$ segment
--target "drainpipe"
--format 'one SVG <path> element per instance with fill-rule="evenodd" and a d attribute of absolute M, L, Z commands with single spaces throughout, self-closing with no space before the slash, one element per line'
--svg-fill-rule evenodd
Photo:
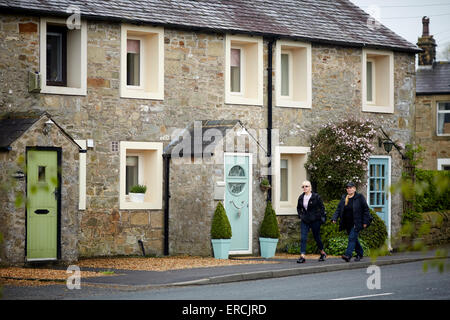
<path fill-rule="evenodd" d="M 171 155 L 169 154 L 165 154 L 163 155 L 164 161 L 164 171 L 165 169 L 164 176 L 165 185 L 164 190 L 164 201 L 165 205 L 164 210 L 164 255 L 169 255 L 169 211 L 170 189 L 170 183 L 169 179 L 170 169 L 170 161 Z"/>
<path fill-rule="evenodd" d="M 269 158 L 268 169 L 271 170 L 272 164 L 272 131 L 272 99 L 273 101 L 272 94 L 273 93 L 272 86 L 272 74 L 273 66 L 272 68 L 273 62 L 272 64 L 273 58 L 273 43 L 275 42 L 275 38 L 268 38 L 268 66 L 267 70 L 268 80 L 267 90 L 268 94 L 267 93 L 268 99 L 268 116 L 267 139 L 267 157 Z M 272 194 L 269 189 L 267 193 L 267 201 L 272 201 Z M 269 184 L 272 185 L 272 174 L 269 174 L 268 177 Z"/>

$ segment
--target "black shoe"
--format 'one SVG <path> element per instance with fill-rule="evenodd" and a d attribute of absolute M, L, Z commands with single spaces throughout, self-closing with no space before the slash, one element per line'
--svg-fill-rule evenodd
<path fill-rule="evenodd" d="M 305 263 L 306 260 L 304 259 L 306 258 L 300 257 L 297 261 L 297 263 Z"/>
<path fill-rule="evenodd" d="M 354 260 L 354 261 L 358 262 L 359 261 L 364 257 L 357 255 Z"/>
<path fill-rule="evenodd" d="M 341 258 L 347 262 L 349 262 L 351 258 L 345 255 L 342 255 Z"/>
<path fill-rule="evenodd" d="M 325 261 L 325 260 L 327 256 L 325 253 L 323 254 L 321 254 L 319 260 L 317 261 Z"/>

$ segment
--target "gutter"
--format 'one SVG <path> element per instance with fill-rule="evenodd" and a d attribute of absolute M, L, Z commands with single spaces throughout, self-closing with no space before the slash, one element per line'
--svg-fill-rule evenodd
<path fill-rule="evenodd" d="M 272 37 L 268 39 L 268 66 L 267 70 L 268 80 L 267 90 L 268 104 L 267 102 L 268 108 L 268 115 L 267 138 L 267 157 L 270 159 L 268 163 L 268 167 L 269 173 L 268 177 L 269 185 L 272 185 L 272 174 L 270 171 L 272 167 L 272 137 L 273 119 L 272 115 L 273 101 L 273 87 L 272 83 L 273 81 L 272 77 L 273 67 L 273 45 L 276 40 Z M 272 193 L 267 191 L 267 202 L 272 201 Z"/>
<path fill-rule="evenodd" d="M 164 164 L 164 179 L 165 183 L 164 188 L 164 255 L 169 255 L 169 212 L 170 190 L 170 166 L 171 154 L 163 154 Z"/>

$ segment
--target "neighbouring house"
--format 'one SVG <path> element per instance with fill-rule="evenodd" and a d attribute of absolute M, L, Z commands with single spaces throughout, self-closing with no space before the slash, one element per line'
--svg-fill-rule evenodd
<path fill-rule="evenodd" d="M 419 54 L 419 62 L 416 74 L 416 87 L 415 142 L 424 147 L 423 162 L 420 166 L 425 169 L 434 170 L 450 170 L 450 61 L 436 61 L 436 49 L 437 45 L 434 38 L 429 32 L 429 25 L 430 21 L 428 17 L 423 17 L 422 21 L 423 27 L 423 32 L 421 37 L 419 37 L 417 45 L 424 51 Z"/>
<path fill-rule="evenodd" d="M 304 165 L 308 156 L 311 134 L 317 132 L 323 124 L 350 116 L 370 119 L 394 140 L 407 144 L 413 141 L 415 85 L 415 55 L 420 49 L 381 25 L 349 1 L 310 0 L 306 1 L 273 0 L 233 1 L 182 0 L 174 1 L 21 1 L 0 1 L 0 120 L 10 129 L 2 131 L 0 163 L 1 198 L 0 231 L 5 236 L 0 248 L 1 263 L 20 264 L 37 260 L 73 261 L 81 257 L 141 254 L 141 244 L 147 253 L 211 255 L 210 230 L 212 216 L 218 201 L 222 201 L 233 226 L 232 253 L 237 254 L 259 254 L 258 231 L 263 218 L 267 199 L 272 200 L 284 238 L 297 233 L 296 203 L 302 181 L 309 177 Z M 403 159 L 395 150 L 387 154 L 374 139 L 375 150 L 369 162 L 367 181 L 358 188 L 368 198 L 370 206 L 385 220 L 390 236 L 399 231 L 402 213 L 402 198 L 382 187 L 398 181 L 402 175 Z M 131 202 L 130 190 L 135 184 L 147 185 L 144 202 Z M 58 178 L 54 179 L 46 162 L 46 150 L 56 151 Z M 268 177 L 273 187 L 267 192 L 259 187 L 260 180 Z M 32 207 L 34 193 L 29 189 L 37 183 L 38 208 Z M 20 123 L 20 133 L 13 133 L 13 123 Z M 24 161 L 33 155 L 44 162 Z M 36 227 L 44 234 L 32 237 Z"/>

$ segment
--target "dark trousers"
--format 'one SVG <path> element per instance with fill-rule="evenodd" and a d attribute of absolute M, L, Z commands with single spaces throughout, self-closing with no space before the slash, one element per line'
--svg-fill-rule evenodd
<path fill-rule="evenodd" d="M 355 227 L 352 227 L 349 231 L 347 228 L 348 238 L 348 245 L 345 254 L 348 257 L 352 257 L 354 251 L 361 257 L 363 257 L 363 249 L 358 239 L 359 232 L 355 231 Z"/>
<path fill-rule="evenodd" d="M 302 221 L 301 222 L 301 249 L 300 247 L 301 254 L 305 254 L 306 252 L 307 238 L 309 230 L 310 229 L 311 229 L 315 240 L 319 249 L 319 250 L 323 250 L 323 244 L 321 240 L 320 233 L 320 231 L 321 221 L 315 221 L 311 223 L 306 223 Z"/>

